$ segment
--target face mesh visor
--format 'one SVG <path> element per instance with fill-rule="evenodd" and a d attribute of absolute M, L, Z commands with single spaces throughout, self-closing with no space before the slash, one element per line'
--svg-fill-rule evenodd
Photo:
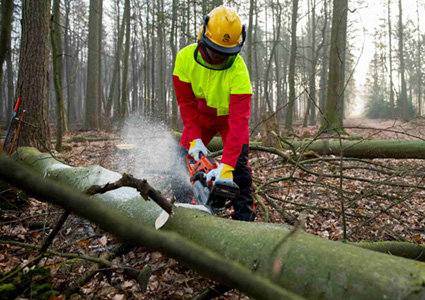
<path fill-rule="evenodd" d="M 206 68 L 213 70 L 223 70 L 227 69 L 231 67 L 238 54 L 229 55 L 222 53 L 220 53 L 210 49 L 211 52 L 217 52 L 212 55 L 217 54 L 219 57 L 219 59 L 213 59 L 208 53 L 206 44 L 200 42 L 196 48 L 194 54 L 195 61 L 199 64 Z"/>

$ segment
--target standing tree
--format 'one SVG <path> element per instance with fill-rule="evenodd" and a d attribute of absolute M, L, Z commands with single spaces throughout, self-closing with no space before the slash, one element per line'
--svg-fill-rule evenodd
<path fill-rule="evenodd" d="M 102 0 L 90 0 L 89 30 L 88 45 L 87 79 L 87 86 L 85 106 L 85 128 L 93 130 L 98 130 L 100 125 L 99 114 L 99 108 L 98 103 L 100 95 L 99 94 L 99 62 L 98 55 L 102 55 L 99 51 L 99 38 L 98 38 L 100 22 L 100 14 L 102 10 Z"/>
<path fill-rule="evenodd" d="M 49 45 L 50 17 L 50 1 L 38 0 L 24 0 L 22 3 L 22 29 L 18 78 L 17 89 L 17 96 L 22 99 L 21 109 L 26 109 L 25 122 L 21 127 L 19 142 L 21 146 L 33 145 L 39 149 L 50 148 L 49 144 L 50 136 L 48 124 L 48 93 L 49 61 L 50 49 Z"/>
<path fill-rule="evenodd" d="M 334 132 L 341 133 L 345 133 L 341 116 L 343 95 L 345 86 L 344 78 L 345 50 L 346 41 L 347 21 L 348 0 L 333 0 L 333 10 L 331 36 L 331 46 L 329 62 L 329 73 L 327 93 L 327 97 L 324 114 L 320 130 L 330 133 Z"/>
<path fill-rule="evenodd" d="M 417 40 L 418 38 L 417 45 L 417 97 L 418 111 L 418 115 L 421 116 L 422 114 L 422 63 L 421 58 L 422 60 L 421 38 L 420 23 L 419 2 L 418 0 L 416 1 L 417 9 Z"/>
<path fill-rule="evenodd" d="M 120 110 L 119 124 L 119 128 L 122 128 L 128 111 L 127 107 L 127 103 L 128 83 L 127 84 L 128 78 L 129 61 L 130 37 L 130 0 L 126 0 L 125 3 L 124 13 L 123 24 L 125 23 L 126 30 L 125 37 L 125 47 L 123 59 L 124 61 L 123 75 L 122 82 L 122 92 Z"/>
<path fill-rule="evenodd" d="M 392 73 L 393 68 L 392 63 L 392 35 L 391 14 L 391 0 L 388 0 L 388 26 L 389 46 L 389 64 L 390 94 L 390 110 L 391 118 L 395 118 L 395 113 L 394 94 L 394 89 Z"/>
<path fill-rule="evenodd" d="M 402 2 L 403 1 L 399 0 L 399 20 L 398 27 L 399 33 L 398 31 L 399 37 L 399 61 L 400 67 L 401 89 L 398 101 L 398 116 L 404 120 L 407 120 L 409 117 L 408 106 L 407 91 L 405 75 L 405 71 L 404 48 L 404 35 L 403 28 L 402 11 L 403 13 L 402 6 Z"/>
<path fill-rule="evenodd" d="M 51 24 L 51 36 L 52 50 L 53 72 L 53 77 L 55 89 L 56 101 L 56 111 L 57 115 L 56 134 L 56 141 L 55 150 L 61 153 L 62 149 L 63 126 L 64 109 L 64 105 L 62 88 L 63 84 L 63 57 L 62 36 L 60 20 L 61 20 L 60 11 L 60 0 L 53 0 L 53 14 Z"/>
<path fill-rule="evenodd" d="M 113 104 L 118 104 L 119 94 L 119 86 L 120 62 L 122 54 L 122 46 L 124 34 L 125 26 L 125 21 L 124 17 L 121 22 L 122 22 L 120 27 L 119 25 L 119 8 L 117 14 L 117 19 L 118 37 L 116 40 L 116 49 L 114 67 L 113 71 L 112 80 L 110 86 L 109 94 L 105 110 L 105 116 L 107 120 L 111 115 L 115 115 L 111 111 Z"/>
<path fill-rule="evenodd" d="M 2 1 L 1 10 L 1 14 L 0 49 L 0 100 L 3 95 L 2 90 L 3 68 L 3 64 L 8 54 L 11 51 L 10 46 L 12 24 L 13 6 L 13 0 L 6 0 Z M 0 108 L 0 114 L 1 112 L 1 106 Z"/>
<path fill-rule="evenodd" d="M 293 119 L 293 110 L 295 99 L 295 63 L 297 47 L 296 42 L 296 36 L 297 18 L 298 4 L 298 0 L 294 0 L 293 3 L 292 19 L 291 26 L 291 50 L 290 55 L 289 72 L 288 76 L 289 90 L 289 96 L 288 105 L 285 122 L 285 128 L 288 129 L 292 127 Z"/>
<path fill-rule="evenodd" d="M 176 59 L 177 53 L 177 44 L 176 46 L 177 38 L 177 18 L 178 4 L 178 0 L 172 0 L 172 11 L 171 26 L 170 43 L 172 58 L 172 69 L 174 69 L 174 64 Z M 174 92 L 172 92 L 172 113 L 171 118 L 172 116 L 171 124 L 172 128 L 177 129 L 178 111 L 178 106 L 176 96 Z M 206 1 L 203 1 L 203 6 L 205 2 Z"/>

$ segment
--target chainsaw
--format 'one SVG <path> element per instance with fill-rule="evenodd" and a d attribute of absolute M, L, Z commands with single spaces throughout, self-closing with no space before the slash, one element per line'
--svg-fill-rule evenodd
<path fill-rule="evenodd" d="M 213 184 L 213 179 L 208 182 L 206 180 L 206 174 L 219 167 L 219 163 L 214 159 L 203 155 L 197 162 L 191 155 L 187 155 L 187 164 L 190 176 L 190 180 L 193 186 L 193 192 L 194 202 L 198 205 L 202 205 L 208 208 L 212 212 L 223 210 L 232 206 L 234 201 L 239 197 L 239 188 L 237 184 L 233 183 L 229 184 L 217 183 Z"/>

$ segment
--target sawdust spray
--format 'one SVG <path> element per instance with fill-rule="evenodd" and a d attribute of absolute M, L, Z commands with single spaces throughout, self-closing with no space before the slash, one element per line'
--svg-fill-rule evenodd
<path fill-rule="evenodd" d="M 142 117 L 130 117 L 126 122 L 121 134 L 122 142 L 126 144 L 133 144 L 135 147 L 126 154 L 119 154 L 119 160 L 120 168 L 123 172 L 127 172 L 141 179 L 147 179 L 149 184 L 155 188 L 165 193 L 171 190 L 172 181 L 175 186 L 180 186 L 180 188 L 191 189 L 188 171 L 184 160 L 178 158 L 177 154 L 180 147 L 176 138 L 164 124 Z"/>

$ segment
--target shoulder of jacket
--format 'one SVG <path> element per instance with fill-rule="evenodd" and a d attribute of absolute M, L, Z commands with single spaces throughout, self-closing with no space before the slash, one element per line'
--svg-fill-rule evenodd
<path fill-rule="evenodd" d="M 178 53 L 178 55 L 189 55 L 189 54 L 193 56 L 193 54 L 197 45 L 196 43 L 192 44 L 191 44 L 181 49 Z"/>

